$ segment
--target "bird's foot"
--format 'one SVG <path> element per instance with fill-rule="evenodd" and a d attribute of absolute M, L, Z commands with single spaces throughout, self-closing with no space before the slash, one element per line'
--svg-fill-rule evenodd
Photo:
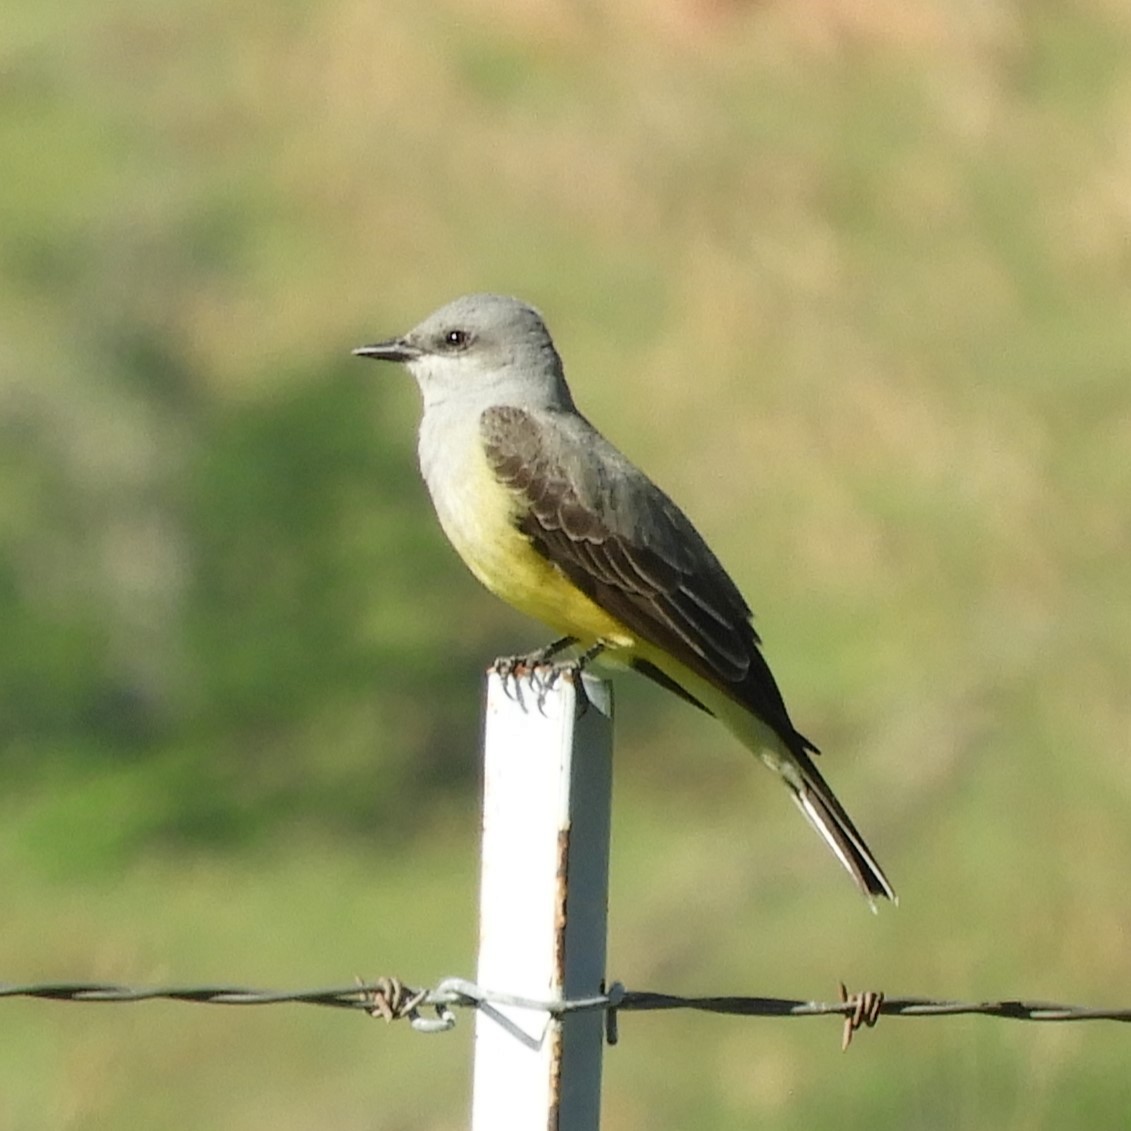
<path fill-rule="evenodd" d="M 534 673 L 541 669 L 553 669 L 559 666 L 550 663 L 552 658 L 577 642 L 574 637 L 562 637 L 541 648 L 528 653 L 505 657 L 497 657 L 489 669 L 500 676 L 505 686 L 512 681 L 516 682 L 521 678 L 533 679 Z"/>
<path fill-rule="evenodd" d="M 574 637 L 564 637 L 529 653 L 497 658 L 489 669 L 499 676 L 503 685 L 504 693 L 524 707 L 525 703 L 523 696 L 524 687 L 534 693 L 539 710 L 543 709 L 547 696 L 564 671 L 572 669 L 576 661 L 554 663 L 551 659 L 577 642 Z"/>
<path fill-rule="evenodd" d="M 551 658 L 578 642 L 572 637 L 565 637 L 530 653 L 496 659 L 490 668 L 502 681 L 504 693 L 524 707 L 523 689 L 533 692 L 538 710 L 543 711 L 546 699 L 560 678 L 566 675 L 580 675 L 591 661 L 605 649 L 600 642 L 571 660 L 555 662 Z"/>

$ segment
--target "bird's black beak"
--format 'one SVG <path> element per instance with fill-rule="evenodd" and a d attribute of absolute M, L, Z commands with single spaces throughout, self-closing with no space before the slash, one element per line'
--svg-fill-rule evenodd
<path fill-rule="evenodd" d="M 411 361 L 421 356 L 422 350 L 402 338 L 398 338 L 359 347 L 351 351 L 354 356 L 401 363 Z"/>

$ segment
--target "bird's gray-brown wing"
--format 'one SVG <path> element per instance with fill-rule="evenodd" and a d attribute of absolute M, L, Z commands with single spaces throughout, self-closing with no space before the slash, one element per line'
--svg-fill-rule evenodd
<path fill-rule="evenodd" d="M 746 601 L 689 520 L 669 498 L 578 415 L 530 411 L 509 406 L 495 406 L 481 414 L 481 434 L 489 463 L 500 482 L 522 498 L 516 525 L 539 553 L 555 564 L 583 593 L 646 641 L 664 651 L 767 723 L 797 752 L 817 749 L 794 729 L 778 687 L 762 655 Z M 702 707 L 687 691 L 647 663 L 636 665 L 644 674 Z"/>

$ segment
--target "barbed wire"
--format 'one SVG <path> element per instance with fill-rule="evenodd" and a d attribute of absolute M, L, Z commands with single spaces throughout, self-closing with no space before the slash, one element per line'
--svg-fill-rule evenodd
<path fill-rule="evenodd" d="M 0 998 L 29 998 L 71 1002 L 126 1003 L 160 1000 L 234 1006 L 297 1004 L 358 1010 L 390 1022 L 407 1018 L 415 1030 L 430 1033 L 449 1031 L 456 1025 L 458 1008 L 503 1007 L 539 1011 L 558 1017 L 573 1013 L 604 1011 L 609 1044 L 618 1042 L 617 1016 L 624 1011 L 649 1012 L 684 1009 L 736 1016 L 787 1017 L 841 1016 L 844 1020 L 841 1047 L 847 1048 L 855 1031 L 875 1025 L 880 1016 L 921 1017 L 976 1015 L 1037 1022 L 1098 1021 L 1131 1022 L 1131 1008 L 1098 1008 L 1019 999 L 967 1002 L 919 997 L 888 997 L 877 991 L 850 993 L 841 983 L 838 1001 L 828 1002 L 746 995 L 688 996 L 647 991 L 632 991 L 615 982 L 607 992 L 593 997 L 560 1001 L 546 1001 L 482 988 L 466 979 L 446 978 L 433 988 L 415 988 L 392 976 L 369 982 L 358 980 L 352 986 L 282 992 L 224 985 L 133 987 L 100 983 L 40 983 L 19 985 L 0 983 Z M 506 1016 L 492 1009 L 493 1017 L 506 1025 Z M 434 1016 L 421 1015 L 424 1008 L 432 1009 Z"/>

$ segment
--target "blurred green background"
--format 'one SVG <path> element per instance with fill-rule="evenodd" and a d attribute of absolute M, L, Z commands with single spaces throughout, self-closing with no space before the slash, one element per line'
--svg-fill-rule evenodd
<path fill-rule="evenodd" d="M 891 993 L 1131 1004 L 1131 15 L 1122 1 L 623 0 L 605 6 L 550 0 L 329 1 L 81 0 L 54 6 L 13 0 L 0 17 L 0 883 L 0 978 L 317 986 L 393 972 L 418 985 L 474 971 L 480 673 L 493 654 L 532 647 L 546 636 L 479 590 L 441 538 L 414 468 L 416 392 L 407 378 L 350 359 L 350 347 L 406 328 L 449 297 L 476 288 L 518 293 L 545 311 L 583 409 L 686 507 L 748 595 L 797 724 L 827 751 L 822 766 L 873 845 L 904 901 L 875 918 L 769 777 L 715 724 L 630 677 L 619 682 L 610 973 L 636 989 L 832 998 L 838 980 Z M 605 1064 L 607 1128 L 1047 1128 L 1127 1125 L 1129 1035 L 1113 1025 L 1016 1026 L 990 1020 L 886 1021 L 841 1057 L 837 1022 L 628 1015 Z M 0 1005 L 0 1128 L 455 1129 L 467 1122 L 471 1022 L 431 1039 L 336 1012 L 9 1002 Z"/>

